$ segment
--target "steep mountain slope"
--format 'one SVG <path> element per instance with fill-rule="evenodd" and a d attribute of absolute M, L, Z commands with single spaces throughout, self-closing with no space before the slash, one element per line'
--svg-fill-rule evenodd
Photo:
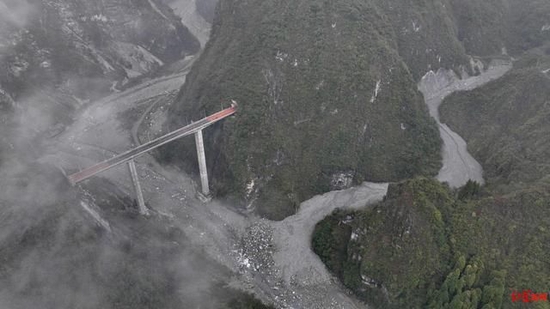
<path fill-rule="evenodd" d="M 506 52 L 512 55 L 518 55 L 529 49 L 542 45 L 550 36 L 548 16 L 550 12 L 550 2 L 543 0 L 531 0 L 527 1 L 515 0 L 489 0 L 485 1 L 473 0 L 454 0 L 450 2 L 457 30 L 458 39 L 462 42 L 466 50 L 472 55 L 484 56 Z"/>
<path fill-rule="evenodd" d="M 442 121 L 447 123 L 467 140 L 470 151 L 482 164 L 488 178 L 498 184 L 523 183 L 531 184 L 538 181 L 548 181 L 550 159 L 550 127 L 547 122 L 550 111 L 550 79 L 547 71 L 550 67 L 550 56 L 543 54 L 549 51 L 542 48 L 537 52 L 533 52 L 515 63 L 513 70 L 501 79 L 474 91 L 455 94 L 446 99 L 441 107 Z"/>
<path fill-rule="evenodd" d="M 209 22 L 212 23 L 214 19 L 216 7 L 218 0 L 197 0 L 196 3 L 196 8 L 198 13 Z"/>
<path fill-rule="evenodd" d="M 550 286 L 550 270 L 548 266 L 550 198 L 548 171 L 550 154 L 548 112 L 550 97 L 550 70 L 549 45 L 543 40 L 533 43 L 538 47 L 527 52 L 516 61 L 512 70 L 499 79 L 474 90 L 457 92 L 444 99 L 440 109 L 441 120 L 467 140 L 469 150 L 484 168 L 487 185 L 482 188 L 472 181 L 455 191 L 432 180 L 416 179 L 390 186 L 386 200 L 375 207 L 355 212 L 336 212 L 317 225 L 313 240 L 314 250 L 331 270 L 361 298 L 382 308 L 422 307 L 426 308 L 509 308 L 513 306 L 509 292 L 529 290 L 535 293 L 546 293 Z M 532 304 L 539 308 L 546 308 L 547 303 Z M 539 27 L 532 36 L 537 37 L 542 31 Z"/>
<path fill-rule="evenodd" d="M 55 135 L 62 131 L 64 126 L 71 122 L 73 112 L 87 102 L 123 87 L 133 78 L 149 75 L 162 66 L 181 59 L 198 51 L 201 46 L 169 8 L 156 0 L 146 1 L 133 0 L 83 1 L 79 0 L 41 1 L 0 0 L 0 81 L 0 107 L 2 114 L 0 121 L 0 130 L 6 133 L 0 139 L 1 152 L 9 152 L 19 145 L 22 139 L 27 140 L 38 135 Z M 16 129 L 23 122 L 26 129 L 23 133 Z M 3 160 L 0 152 L 0 165 Z"/>
<path fill-rule="evenodd" d="M 222 0 L 219 4 L 211 40 L 171 109 L 170 127 L 174 128 L 220 108 L 220 103 L 233 99 L 240 101 L 239 113 L 235 120 L 206 131 L 208 162 L 215 191 L 219 194 L 232 196 L 271 218 L 281 218 L 293 212 L 294 205 L 314 194 L 365 180 L 378 181 L 394 181 L 418 175 L 432 175 L 438 169 L 440 144 L 433 121 L 428 118 L 415 84 L 427 71 L 442 67 L 452 69 L 461 75 L 479 73 L 481 64 L 467 55 L 490 56 L 504 52 L 519 53 L 525 46 L 536 45 L 550 32 L 541 30 L 546 21 L 542 13 L 549 7 L 546 2 L 534 1 L 522 6 L 523 1 L 479 1 L 425 0 L 412 2 L 367 0 L 326 1 L 304 0 L 289 3 L 282 1 L 242 1 Z M 164 158 L 182 162 L 196 170 L 194 148 L 192 142 L 162 151 Z M 526 40 L 535 27 L 539 31 Z"/>
<path fill-rule="evenodd" d="M 434 180 L 417 179 L 390 186 L 386 200 L 373 208 L 354 212 L 336 212 L 318 224 L 313 237 L 313 249 L 332 271 L 361 298 L 378 308 L 509 308 L 513 306 L 509 292 L 530 290 L 534 293 L 546 293 L 550 285 L 547 255 L 550 250 L 550 227 L 546 219 L 550 213 L 550 192 L 547 187 L 502 195 L 495 194 L 491 187 L 482 191 L 473 183 L 469 183 L 457 193 Z M 545 304 L 534 304 L 544 309 Z"/>
<path fill-rule="evenodd" d="M 112 82 L 123 82 L 130 78 L 150 72 L 162 65 L 180 59 L 186 55 L 197 52 L 200 47 L 197 41 L 181 23 L 168 7 L 154 1 L 124 1 L 114 0 L 101 2 L 72 0 L 56 1 L 10 1 L 2 1 L 1 11 L 8 15 L 12 15 L 19 20 L 1 19 L 0 38 L 0 63 L 3 68 L 0 78 L 0 83 L 5 91 L 16 97 L 21 95 L 33 88 L 58 87 L 62 86 L 74 90 L 79 97 L 84 97 L 98 90 L 108 90 Z"/>
<path fill-rule="evenodd" d="M 212 6 L 212 12 L 207 11 L 213 15 L 215 6 L 217 2 L 216 0 L 161 0 L 173 9 L 174 13 L 181 17 L 185 25 L 189 30 L 200 42 L 203 47 L 205 46 L 209 38 L 212 20 L 210 15 L 206 14 L 198 9 L 202 5 L 210 3 L 208 7 Z"/>
<path fill-rule="evenodd" d="M 345 1 L 332 4 L 313 1 L 299 1 L 290 3 L 222 1 L 219 6 L 219 15 L 213 27 L 212 39 L 198 62 L 172 111 L 171 126 L 176 127 L 187 119 L 198 118 L 203 113 L 219 109 L 219 102 L 232 98 L 240 102 L 238 117 L 226 123 L 223 129 L 219 127 L 206 132 L 207 150 L 215 189 L 222 194 L 234 194 L 248 204 L 258 205 L 261 213 L 272 218 L 281 218 L 293 212 L 292 206 L 316 193 L 330 190 L 331 183 L 370 180 L 398 180 L 420 174 L 434 174 L 439 165 L 439 141 L 434 123 L 428 116 L 416 87 L 413 73 L 398 52 L 402 47 L 409 57 L 427 48 L 420 44 L 417 50 L 410 50 L 405 43 L 410 41 L 381 9 L 393 10 L 391 5 L 357 1 Z M 439 65 L 438 54 L 448 65 L 466 63 L 467 57 L 458 55 L 463 61 L 452 61 L 456 52 L 451 47 L 452 55 L 435 53 L 416 62 L 426 70 Z M 179 157 L 183 154 L 193 162 L 194 148 L 191 143 L 182 147 L 166 149 L 165 154 Z M 444 22 L 434 22 L 424 27 L 421 37 L 427 38 L 441 27 Z M 421 31 L 411 22 L 405 30 L 411 36 Z M 430 17 L 438 16 L 440 11 L 430 11 Z M 401 13 L 392 11 L 396 19 Z"/>

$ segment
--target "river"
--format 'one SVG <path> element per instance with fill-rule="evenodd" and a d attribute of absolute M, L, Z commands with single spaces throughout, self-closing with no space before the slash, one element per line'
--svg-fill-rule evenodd
<path fill-rule="evenodd" d="M 195 187 L 192 178 L 178 171 L 158 165 L 151 156 L 145 155 L 136 161 L 144 193 L 149 204 L 154 206 L 157 214 L 170 216 L 182 229 L 194 245 L 202 247 L 207 256 L 236 273 L 231 285 L 252 292 L 261 299 L 282 308 L 360 308 L 365 306 L 348 294 L 347 290 L 332 276 L 310 247 L 311 237 L 315 224 L 337 208 L 360 208 L 380 202 L 387 192 L 388 183 L 366 183 L 350 189 L 330 192 L 316 196 L 302 203 L 297 213 L 279 222 L 275 222 L 241 214 L 219 201 L 215 200 L 205 204 L 195 198 Z M 153 130 L 154 122 L 161 122 L 163 104 L 159 102 L 172 100 L 185 80 L 188 69 L 171 76 L 156 79 L 90 104 L 64 133 L 58 136 L 49 158 L 53 162 L 75 169 L 92 164 L 134 146 L 140 129 L 144 135 Z M 442 150 L 443 166 L 436 179 L 447 182 L 454 187 L 462 186 L 469 178 L 483 183 L 482 166 L 468 153 L 465 141 L 439 120 L 438 108 L 444 97 L 455 91 L 472 89 L 501 76 L 509 69 L 510 65 L 495 65 L 479 76 L 461 80 L 451 71 L 442 70 L 427 73 L 419 84 L 432 117 L 437 121 L 444 144 Z M 126 171 L 110 170 L 102 175 L 127 192 L 132 192 L 132 184 Z M 183 4 L 193 1 L 178 1 Z M 206 36 L 200 40 L 206 42 Z"/>
<path fill-rule="evenodd" d="M 461 80 L 453 71 L 441 69 L 436 72 L 430 71 L 422 78 L 418 86 L 419 90 L 423 93 L 430 114 L 438 124 L 441 138 L 443 142 L 442 155 L 443 165 L 438 174 L 437 179 L 442 182 L 447 182 L 450 186 L 454 188 L 462 186 L 470 179 L 482 184 L 484 183 L 482 167 L 467 150 L 467 145 L 463 138 L 453 131 L 445 124 L 441 123 L 439 115 L 439 107 L 446 96 L 456 91 L 462 91 L 474 89 L 502 76 L 511 68 L 511 64 L 507 63 L 498 62 L 489 66 L 488 69 L 478 76 L 470 77 Z"/>

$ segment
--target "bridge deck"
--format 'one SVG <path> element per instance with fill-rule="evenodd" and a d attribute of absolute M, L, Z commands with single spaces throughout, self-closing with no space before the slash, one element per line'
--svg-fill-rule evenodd
<path fill-rule="evenodd" d="M 78 172 L 68 176 L 69 181 L 74 185 L 99 173 L 106 170 L 131 160 L 144 153 L 152 150 L 170 142 L 185 136 L 193 134 L 211 125 L 216 122 L 236 113 L 236 105 L 232 104 L 231 107 L 211 115 L 191 124 L 190 124 L 144 144 L 111 158 Z"/>

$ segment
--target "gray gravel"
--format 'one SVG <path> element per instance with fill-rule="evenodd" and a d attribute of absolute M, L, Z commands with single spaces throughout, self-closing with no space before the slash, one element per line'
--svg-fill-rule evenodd
<path fill-rule="evenodd" d="M 459 187 L 465 184 L 470 179 L 483 184 L 484 183 L 482 167 L 471 155 L 468 151 L 466 142 L 456 133 L 451 130 L 447 125 L 440 122 L 439 113 L 438 109 L 444 98 L 455 91 L 474 89 L 490 81 L 498 78 L 505 74 L 511 67 L 510 63 L 500 62 L 491 64 L 488 69 L 478 76 L 468 77 L 464 79 L 460 79 L 453 71 L 441 69 L 436 72 L 430 71 L 423 77 L 418 86 L 419 90 L 423 93 L 431 116 L 435 119 L 439 126 L 440 135 L 444 143 L 442 148 L 443 166 L 439 172 L 437 179 L 442 182 L 447 182 L 452 187 Z"/>

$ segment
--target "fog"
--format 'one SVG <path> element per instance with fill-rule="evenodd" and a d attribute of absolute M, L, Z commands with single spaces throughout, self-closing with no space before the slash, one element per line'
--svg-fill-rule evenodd
<path fill-rule="evenodd" d="M 140 217 L 134 198 L 105 178 L 97 177 L 73 188 L 65 178 L 60 150 L 52 149 L 56 134 L 80 115 L 79 107 L 86 99 L 103 96 L 103 92 L 94 93 L 93 87 L 85 89 L 85 98 L 76 92 L 58 93 L 56 89 L 42 88 L 25 88 L 24 92 L 17 93 L 16 107 L 3 110 L 0 125 L 2 136 L 0 143 L 0 309 L 53 308 L 224 308 L 226 303 L 240 294 L 224 286 L 232 274 L 228 269 L 207 258 L 201 248 L 191 243 L 175 220 L 155 212 L 149 217 Z M 14 28 L 24 28 L 36 10 L 25 0 L 0 0 L 0 33 L 3 37 Z M 110 229 L 104 227 L 79 204 L 85 203 L 104 220 L 109 223 Z M 12 53 L 14 47 L 4 45 L 0 50 L 0 64 L 4 65 L 2 55 Z"/>
<path fill-rule="evenodd" d="M 6 153 L 1 162 L 0 171 L 0 309 L 39 308 L 222 308 L 220 297 L 229 293 L 222 285 L 212 285 L 217 281 L 226 282 L 231 274 L 228 270 L 205 257 L 200 248 L 189 243 L 187 237 L 174 220 L 154 212 L 150 218 L 141 217 L 138 213 L 135 200 L 114 184 L 100 176 L 76 187 L 71 187 L 60 169 L 44 160 L 43 156 L 56 156 L 48 146 L 49 138 L 43 134 L 60 117 L 59 110 L 47 104 L 48 98 L 36 94 L 17 103 L 23 106 L 12 112 L 10 131 L 2 129 L 3 134 L 9 132 L 9 140 L 14 149 L 3 149 Z M 110 231 L 104 228 L 79 205 L 83 201 L 110 224 Z"/>
<path fill-rule="evenodd" d="M 2 26 L 1 24 L 3 23 L 20 28 L 25 26 L 29 18 L 34 11 L 34 7 L 29 4 L 26 0 L 0 0 L 0 27 Z"/>

